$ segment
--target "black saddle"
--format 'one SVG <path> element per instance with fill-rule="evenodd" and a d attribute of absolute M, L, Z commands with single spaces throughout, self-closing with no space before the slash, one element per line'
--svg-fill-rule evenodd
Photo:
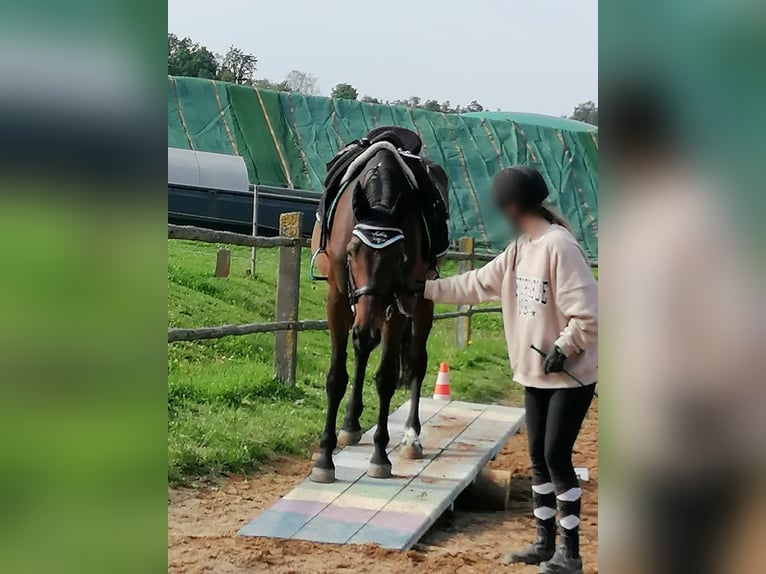
<path fill-rule="evenodd" d="M 394 126 L 385 126 L 374 129 L 363 138 L 350 143 L 342 149 L 326 164 L 327 174 L 324 183 L 325 192 L 338 188 L 342 179 L 351 163 L 366 149 L 371 145 L 383 141 L 390 143 L 399 149 L 414 155 L 418 155 L 422 146 L 421 138 L 410 130 Z"/>
<path fill-rule="evenodd" d="M 347 145 L 333 158 L 327 164 L 327 175 L 324 182 L 324 191 L 317 214 L 317 218 L 320 224 L 320 252 L 325 250 L 331 225 L 334 205 L 342 191 L 341 187 L 345 175 L 352 163 L 370 146 L 382 141 L 390 143 L 396 147 L 400 155 L 415 177 L 417 189 L 417 199 L 425 226 L 428 245 L 424 246 L 434 268 L 437 260 L 448 248 L 449 242 L 447 223 L 449 218 L 448 199 L 448 178 L 443 168 L 434 162 L 418 155 L 422 147 L 422 141 L 414 131 L 395 126 L 384 126 L 371 131 L 363 138 Z M 349 180 L 359 174 L 351 174 Z"/>

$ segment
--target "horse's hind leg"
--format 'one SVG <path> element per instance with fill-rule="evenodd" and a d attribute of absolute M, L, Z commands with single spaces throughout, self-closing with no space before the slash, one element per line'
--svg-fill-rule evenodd
<path fill-rule="evenodd" d="M 388 430 L 388 420 L 390 409 L 390 404 L 396 387 L 400 364 L 400 349 L 401 339 L 404 323 L 404 317 L 395 314 L 383 327 L 383 345 L 381 355 L 381 362 L 375 377 L 376 387 L 379 398 L 379 411 L 378 422 L 374 438 L 374 448 L 368 471 L 368 476 L 378 478 L 387 478 L 391 476 L 391 463 L 386 451 L 390 438 Z"/>
<path fill-rule="evenodd" d="M 401 454 L 408 458 L 421 458 L 423 454 L 422 444 L 420 440 L 421 424 L 419 416 L 419 404 L 421 389 L 427 366 L 427 340 L 431 329 L 433 318 L 433 302 L 421 298 L 417 303 L 413 319 L 413 332 L 405 357 L 408 362 L 408 368 L 403 370 L 411 377 L 409 382 L 411 394 L 410 403 L 410 410 L 406 425 Z"/>
<path fill-rule="evenodd" d="M 337 445 L 336 426 L 338 408 L 346 389 L 348 381 L 348 375 L 346 367 L 348 334 L 352 318 L 346 297 L 335 290 L 328 296 L 327 313 L 332 346 L 331 362 L 326 381 L 327 409 L 325 426 L 320 443 L 320 455 L 311 472 L 310 479 L 315 482 L 326 483 L 335 481 L 335 470 L 332 458 L 332 454 Z"/>
<path fill-rule="evenodd" d="M 352 392 L 346 407 L 346 412 L 339 440 L 343 445 L 353 445 L 359 443 L 362 435 L 360 423 L 360 417 L 363 411 L 363 385 L 370 354 L 377 343 L 371 340 L 367 331 L 352 334 L 352 340 L 355 353 L 355 370 L 352 385 Z"/>

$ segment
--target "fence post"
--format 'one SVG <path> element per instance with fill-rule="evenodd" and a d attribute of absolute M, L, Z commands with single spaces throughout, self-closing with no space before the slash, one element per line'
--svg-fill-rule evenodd
<path fill-rule="evenodd" d="M 293 246 L 279 248 L 276 305 L 276 321 L 298 321 L 301 254 L 301 246 L 300 237 L 302 216 L 302 212 L 281 213 L 279 223 L 279 236 L 297 240 Z M 275 376 L 282 382 L 288 384 L 296 384 L 297 338 L 297 326 L 289 330 L 275 332 L 274 361 Z"/>
<path fill-rule="evenodd" d="M 258 185 L 253 185 L 253 201 L 252 224 L 252 236 L 256 238 L 257 234 L 258 195 Z M 251 278 L 255 278 L 256 268 L 256 248 L 254 245 L 251 249 L 250 274 Z"/>
<path fill-rule="evenodd" d="M 471 316 L 457 317 L 456 334 L 456 347 L 463 350 L 468 344 L 471 334 Z M 474 239 L 471 237 L 464 237 L 459 240 L 458 252 L 474 254 Z M 473 269 L 473 258 L 458 261 L 458 273 L 464 273 Z M 470 310 L 471 305 L 462 305 L 457 307 L 457 310 L 462 312 Z"/>
<path fill-rule="evenodd" d="M 214 275 L 219 278 L 224 278 L 229 277 L 230 271 L 231 253 L 229 249 L 222 249 L 217 250 L 216 265 Z"/>

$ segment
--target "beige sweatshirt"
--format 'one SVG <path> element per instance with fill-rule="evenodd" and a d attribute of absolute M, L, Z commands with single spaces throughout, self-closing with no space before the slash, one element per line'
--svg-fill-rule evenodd
<path fill-rule="evenodd" d="M 525 386 L 543 388 L 570 388 L 580 386 L 564 373 L 544 374 L 543 358 L 529 346 L 534 345 L 547 353 L 557 345 L 567 357 L 565 368 L 586 385 L 597 381 L 597 286 L 584 252 L 569 231 L 553 223 L 537 238 L 522 236 L 502 253 L 481 268 L 457 276 L 426 282 L 425 297 L 439 303 L 472 304 L 500 300 L 510 361 L 513 372 L 513 380 Z M 514 252 L 518 249 L 514 271 Z"/>

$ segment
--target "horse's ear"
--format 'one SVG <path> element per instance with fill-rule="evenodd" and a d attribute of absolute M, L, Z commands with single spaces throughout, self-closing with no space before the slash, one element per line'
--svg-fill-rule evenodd
<path fill-rule="evenodd" d="M 366 217 L 372 209 L 364 190 L 361 185 L 357 183 L 354 189 L 352 199 L 352 207 L 356 220 L 360 221 Z"/>

